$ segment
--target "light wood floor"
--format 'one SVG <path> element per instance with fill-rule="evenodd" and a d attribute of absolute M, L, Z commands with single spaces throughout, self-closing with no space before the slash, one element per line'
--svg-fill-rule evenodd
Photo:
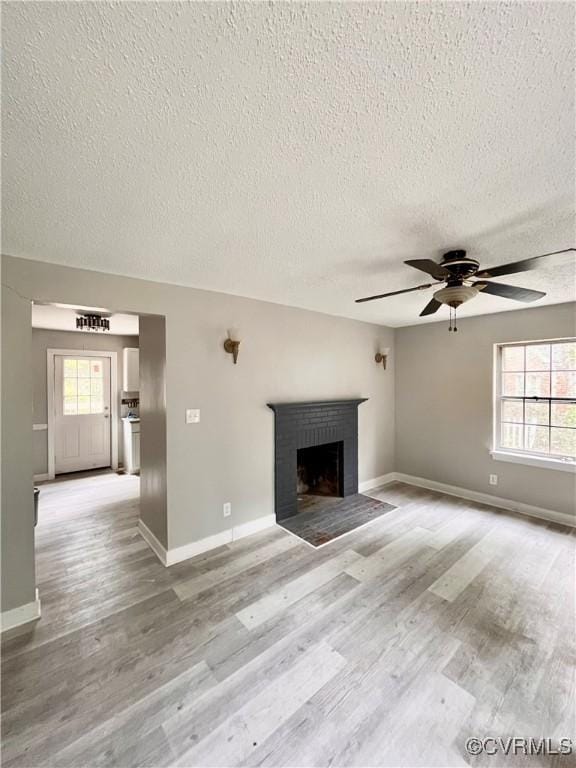
<path fill-rule="evenodd" d="M 434 766 L 485 765 L 574 766 L 574 758 L 469 757 L 463 746 L 470 736 L 574 737 L 574 533 L 565 529 L 401 484 L 389 485 L 374 495 L 399 509 L 317 551 L 277 527 L 165 570 L 136 531 L 138 478 L 109 475 L 43 485 L 37 535 L 37 576 L 44 616 L 33 635 L 8 641 L 2 652 L 3 766 L 329 766 Z"/>

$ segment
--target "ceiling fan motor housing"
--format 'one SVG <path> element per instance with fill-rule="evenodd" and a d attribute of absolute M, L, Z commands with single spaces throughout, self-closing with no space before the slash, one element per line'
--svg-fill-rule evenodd
<path fill-rule="evenodd" d="M 455 250 L 444 253 L 442 260 L 439 264 L 449 272 L 451 278 L 462 279 L 468 278 L 474 275 L 479 270 L 479 263 L 477 260 L 467 257 L 465 250 Z"/>

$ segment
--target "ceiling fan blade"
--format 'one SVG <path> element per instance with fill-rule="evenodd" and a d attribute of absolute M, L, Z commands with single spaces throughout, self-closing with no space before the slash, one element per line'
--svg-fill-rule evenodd
<path fill-rule="evenodd" d="M 433 284 L 425 284 L 412 288 L 404 289 L 400 290 L 377 295 L 366 297 L 359 299 L 355 300 L 355 303 L 361 303 L 384 298 L 401 294 L 424 290 L 433 287 Z"/>
<path fill-rule="evenodd" d="M 450 277 L 450 272 L 442 266 L 429 259 L 417 259 L 415 260 L 410 260 L 404 261 L 404 263 L 429 274 L 437 280 L 443 280 Z"/>
<path fill-rule="evenodd" d="M 495 277 L 527 271 L 538 268 L 542 264 L 542 260 L 545 260 L 554 256 L 570 252 L 576 252 L 576 247 L 566 249 L 541 255 L 536 257 L 498 266 L 477 272 L 476 277 L 483 278 Z"/>
<path fill-rule="evenodd" d="M 525 302 L 531 302 L 543 297 L 547 294 L 544 292 L 498 283 L 491 283 L 490 282 L 475 282 L 473 285 L 484 293 Z"/>
<path fill-rule="evenodd" d="M 433 314 L 438 311 L 438 309 L 443 305 L 438 301 L 434 298 L 432 298 L 429 303 L 428 303 L 420 314 L 422 316 Z"/>

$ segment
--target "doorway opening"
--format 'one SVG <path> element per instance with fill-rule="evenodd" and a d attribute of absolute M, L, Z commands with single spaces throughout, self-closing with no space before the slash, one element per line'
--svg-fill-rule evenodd
<path fill-rule="evenodd" d="M 71 531 L 86 514 L 92 519 L 82 521 L 93 531 L 96 515 L 102 513 L 100 501 L 132 498 L 138 510 L 140 491 L 140 389 L 139 370 L 140 322 L 139 315 L 109 312 L 91 307 L 32 303 L 33 444 L 37 537 L 57 519 L 59 524 Z"/>

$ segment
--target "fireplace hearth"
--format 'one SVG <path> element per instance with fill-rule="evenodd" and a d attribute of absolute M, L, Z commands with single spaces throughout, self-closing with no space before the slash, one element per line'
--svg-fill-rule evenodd
<path fill-rule="evenodd" d="M 275 514 L 278 521 L 298 514 L 298 494 L 347 497 L 358 493 L 358 407 L 366 398 L 346 400 L 294 403 L 272 403 L 268 404 L 275 414 Z"/>

